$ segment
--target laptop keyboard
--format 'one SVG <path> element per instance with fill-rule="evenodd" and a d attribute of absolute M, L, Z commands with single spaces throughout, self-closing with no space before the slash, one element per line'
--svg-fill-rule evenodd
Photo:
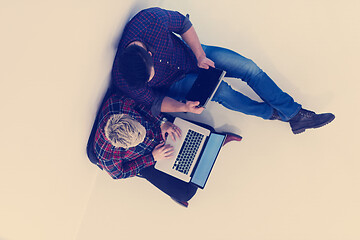
<path fill-rule="evenodd" d="M 188 174 L 192 163 L 193 162 L 198 149 L 204 136 L 202 134 L 189 129 L 186 136 L 179 153 L 172 168 L 176 170 L 185 174 Z"/>

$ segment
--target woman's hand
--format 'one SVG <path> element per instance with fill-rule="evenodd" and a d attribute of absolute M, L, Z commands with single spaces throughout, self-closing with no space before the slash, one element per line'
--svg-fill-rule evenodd
<path fill-rule="evenodd" d="M 160 126 L 161 130 L 161 133 L 164 140 L 166 140 L 166 132 L 169 136 L 170 135 L 174 142 L 176 139 L 181 137 L 181 129 L 172 123 L 168 121 L 167 121 Z"/>
<path fill-rule="evenodd" d="M 174 150 L 172 146 L 168 144 L 166 145 L 163 144 L 165 143 L 160 143 L 162 144 L 157 145 L 152 152 L 153 157 L 155 161 L 163 160 L 171 158 L 173 154 Z"/>

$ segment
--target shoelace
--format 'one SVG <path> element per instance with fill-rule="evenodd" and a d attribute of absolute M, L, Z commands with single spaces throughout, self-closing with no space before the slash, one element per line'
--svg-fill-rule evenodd
<path fill-rule="evenodd" d="M 310 111 L 306 110 L 302 110 L 300 113 L 301 116 L 308 117 L 308 118 L 313 116 L 315 113 L 315 112 Z"/>

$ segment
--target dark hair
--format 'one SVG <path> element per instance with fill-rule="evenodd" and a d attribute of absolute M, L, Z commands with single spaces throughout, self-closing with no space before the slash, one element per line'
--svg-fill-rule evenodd
<path fill-rule="evenodd" d="M 120 56 L 119 63 L 119 69 L 126 81 L 130 87 L 134 87 L 136 88 L 144 86 L 147 81 L 149 80 L 152 66 L 153 66 L 153 60 L 150 54 L 144 48 L 134 44 L 124 49 Z"/>

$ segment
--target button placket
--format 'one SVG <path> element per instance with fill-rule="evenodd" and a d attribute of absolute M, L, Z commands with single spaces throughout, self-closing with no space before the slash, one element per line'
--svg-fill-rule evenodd
<path fill-rule="evenodd" d="M 158 63 L 166 63 L 166 64 L 172 66 L 170 67 L 174 68 L 178 70 L 180 70 L 180 66 L 175 66 L 170 64 L 170 61 L 168 61 L 164 62 L 166 61 L 162 59 L 157 60 L 160 62 Z"/>

